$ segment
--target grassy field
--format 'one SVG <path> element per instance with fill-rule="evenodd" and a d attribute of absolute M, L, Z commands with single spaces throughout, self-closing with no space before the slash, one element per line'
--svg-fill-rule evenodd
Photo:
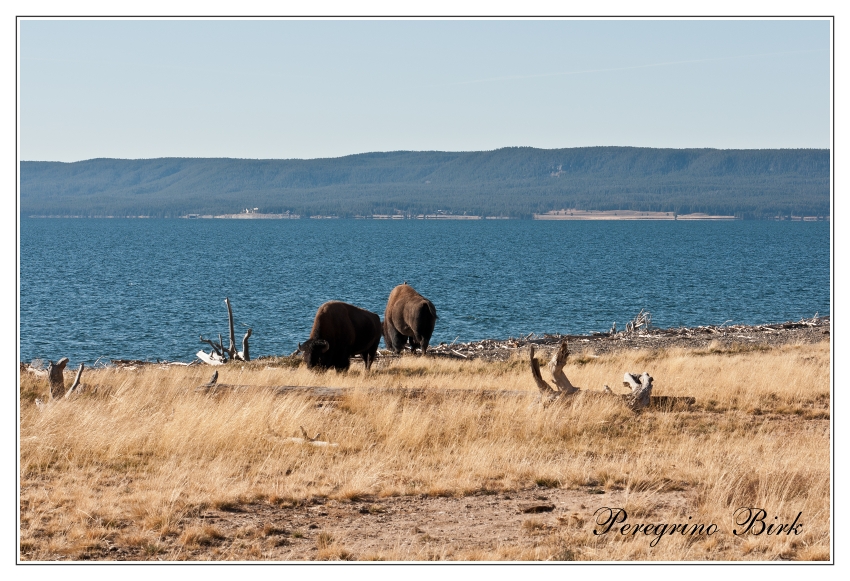
<path fill-rule="evenodd" d="M 47 400 L 47 379 L 22 371 L 20 386 L 20 560 L 43 560 L 470 559 L 481 560 L 830 560 L 830 418 L 829 341 L 817 344 L 768 347 L 711 346 L 702 350 L 624 351 L 598 356 L 588 353 L 572 355 L 564 371 L 574 385 L 599 392 L 605 383 L 620 393 L 622 373 L 647 371 L 656 379 L 653 395 L 694 396 L 698 402 L 688 410 L 633 413 L 616 399 L 580 396 L 545 408 L 537 402 L 526 356 L 499 363 L 412 357 L 379 360 L 367 375 L 358 361 L 347 374 L 315 373 L 284 359 L 219 367 L 219 383 L 258 386 L 241 391 L 196 392 L 212 373 L 211 367 L 146 367 L 85 371 L 82 394 L 36 406 L 35 399 Z M 492 526 L 514 526 L 509 541 L 474 543 L 461 526 L 440 540 L 416 530 L 415 541 L 431 550 L 406 550 L 398 543 L 359 549 L 370 532 L 355 533 L 326 519 L 366 500 L 389 511 L 375 522 L 387 532 L 430 502 L 466 502 L 457 506 L 478 511 L 488 499 L 541 493 L 558 501 L 554 511 L 501 522 L 494 512 Z M 796 534 L 733 535 L 737 508 L 764 508 L 765 524 L 790 523 L 800 513 Z M 263 385 L 335 386 L 352 388 L 341 400 L 323 406 L 307 396 L 280 396 Z M 621 523 L 604 535 L 596 510 L 606 506 L 626 509 L 629 525 L 653 523 L 653 534 L 620 534 Z M 715 534 L 667 534 L 650 547 L 662 523 L 716 524 Z M 318 529 L 298 529 L 293 520 L 315 504 L 334 508 Z M 440 394 L 417 399 L 370 388 L 439 388 Z M 337 446 L 311 446 L 293 440 L 302 428 Z M 528 390 L 530 397 L 479 398 L 482 390 Z M 228 513 L 243 518 L 253 512 L 269 516 L 251 526 L 228 524 Z"/>

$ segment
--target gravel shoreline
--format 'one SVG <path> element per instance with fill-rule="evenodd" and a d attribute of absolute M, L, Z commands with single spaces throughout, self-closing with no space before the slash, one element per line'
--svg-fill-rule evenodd
<path fill-rule="evenodd" d="M 465 343 L 443 343 L 429 346 L 428 356 L 472 360 L 505 361 L 533 344 L 540 355 L 545 356 L 566 338 L 570 343 L 570 352 L 577 354 L 585 351 L 597 355 L 632 349 L 646 349 L 651 350 L 676 348 L 699 349 L 713 345 L 726 348 L 736 345 L 772 347 L 794 343 L 811 344 L 831 339 L 831 317 L 815 317 L 811 319 L 753 326 L 731 325 L 684 327 L 663 329 L 657 328 L 643 328 L 630 332 L 622 331 L 615 333 L 596 333 L 589 335 L 535 334 L 502 340 L 487 339 Z M 108 364 L 119 367 L 149 365 L 203 365 L 203 361 L 197 360 L 190 363 L 161 361 L 113 360 Z M 289 356 L 260 356 L 255 361 L 298 357 L 297 351 Z M 400 357 L 387 350 L 379 350 L 378 359 Z M 409 347 L 401 354 L 410 356 Z"/>
<path fill-rule="evenodd" d="M 630 332 L 608 333 L 597 333 L 590 335 L 531 334 L 524 337 L 501 340 L 485 340 L 466 343 L 441 344 L 429 347 L 428 355 L 464 359 L 482 359 L 492 361 L 503 361 L 511 358 L 514 353 L 531 345 L 537 348 L 555 347 L 565 339 L 569 340 L 571 353 L 587 351 L 597 355 L 632 349 L 706 348 L 713 344 L 726 348 L 736 345 L 772 347 L 787 344 L 809 344 L 829 340 L 831 327 L 830 317 L 814 317 L 794 322 L 789 322 L 753 326 L 733 325 L 686 327 L 664 329 L 652 328 Z"/>

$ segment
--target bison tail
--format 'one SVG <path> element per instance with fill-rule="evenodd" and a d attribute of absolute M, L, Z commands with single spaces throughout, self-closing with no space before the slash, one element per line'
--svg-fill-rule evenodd
<path fill-rule="evenodd" d="M 428 308 L 430 312 L 434 319 L 437 319 L 438 317 L 436 313 L 435 307 L 431 301 L 427 301 Z"/>

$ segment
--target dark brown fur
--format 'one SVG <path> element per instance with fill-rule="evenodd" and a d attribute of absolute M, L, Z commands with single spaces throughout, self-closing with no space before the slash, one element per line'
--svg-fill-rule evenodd
<path fill-rule="evenodd" d="M 437 317 L 436 311 L 432 303 L 417 292 L 409 285 L 405 283 L 394 288 L 390 294 L 384 316 L 383 327 L 384 338 L 387 348 L 397 353 L 403 349 L 406 342 L 410 342 L 413 351 L 420 347 L 423 355 L 426 353 Z"/>
<path fill-rule="evenodd" d="M 367 371 L 375 359 L 382 333 L 380 317 L 374 313 L 340 301 L 329 301 L 320 306 L 315 317 L 309 340 L 298 346 L 308 367 L 326 369 L 333 367 L 339 371 L 348 370 L 351 356 L 362 355 Z"/>

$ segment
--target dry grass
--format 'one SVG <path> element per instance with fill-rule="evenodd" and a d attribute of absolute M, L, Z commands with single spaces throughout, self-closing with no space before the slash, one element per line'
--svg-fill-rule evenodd
<path fill-rule="evenodd" d="M 535 538 L 534 545 L 471 551 L 424 547 L 416 559 L 691 560 L 830 559 L 829 342 L 816 345 L 790 345 L 767 350 L 725 349 L 621 352 L 598 357 L 588 353 L 575 356 L 564 370 L 575 385 L 598 391 L 604 383 L 618 391 L 623 371 L 649 371 L 655 379 L 655 395 L 695 395 L 698 403 L 689 411 L 632 413 L 616 401 L 580 397 L 544 409 L 531 398 L 506 397 L 488 401 L 466 394 L 417 399 L 366 391 L 375 387 L 409 387 L 472 390 L 535 390 L 525 360 L 492 363 L 407 357 L 379 362 L 369 375 L 356 365 L 346 374 L 318 374 L 287 364 L 272 367 L 263 362 L 220 368 L 219 384 L 280 385 L 342 386 L 354 388 L 340 403 L 325 407 L 304 396 L 279 396 L 266 389 L 211 395 L 196 393 L 193 388 L 208 381 L 210 368 L 105 369 L 85 373 L 84 382 L 92 387 L 77 397 L 36 408 L 33 400 L 46 394 L 46 380 L 24 373 L 21 379 L 20 454 L 21 503 L 20 555 L 23 560 L 88 559 L 265 559 L 284 533 L 271 526 L 234 535 L 197 520 L 209 509 L 228 510 L 254 501 L 294 506 L 317 497 L 345 501 L 367 496 L 460 495 L 534 487 L 629 492 L 629 522 L 714 522 L 724 532 L 708 538 L 670 537 L 651 549 L 647 537 L 594 535 L 592 511 L 550 526 L 529 518 L 522 532 Z M 764 507 L 772 515 L 804 514 L 803 536 L 733 537 L 732 513 L 741 506 Z M 313 559 L 411 559 L 392 549 L 358 557 L 330 534 L 317 540 Z M 671 491 L 681 491 L 689 497 L 688 511 L 671 511 L 652 499 Z M 300 427 L 340 446 L 322 448 L 291 443 L 289 436 L 300 435 Z"/>

